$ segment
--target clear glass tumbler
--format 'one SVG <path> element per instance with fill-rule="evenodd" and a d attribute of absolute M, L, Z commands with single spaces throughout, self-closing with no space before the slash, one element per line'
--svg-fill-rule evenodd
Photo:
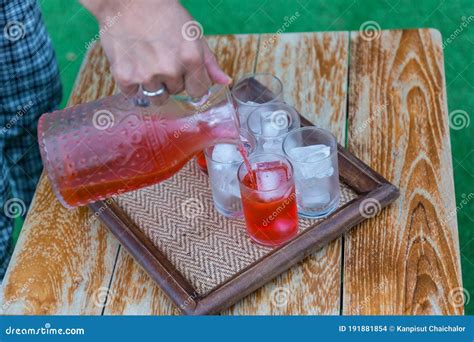
<path fill-rule="evenodd" d="M 239 167 L 238 174 L 243 209 L 247 230 L 250 238 L 259 244 L 267 246 L 277 246 L 286 242 L 296 235 L 298 231 L 298 215 L 293 174 L 293 168 L 290 161 L 282 155 L 276 154 L 256 154 L 249 158 L 251 170 L 249 173 L 245 162 Z"/>
<path fill-rule="evenodd" d="M 282 144 L 284 139 L 288 132 L 300 127 L 300 119 L 296 110 L 291 106 L 285 103 L 279 102 L 271 102 L 273 103 L 264 104 L 259 106 L 248 116 L 247 123 L 248 130 L 254 135 L 257 141 L 257 153 L 277 153 L 282 154 Z"/>
<path fill-rule="evenodd" d="M 333 134 L 326 130 L 315 127 L 303 127 L 295 130 L 289 133 L 285 138 L 283 142 L 283 152 L 293 164 L 295 171 L 296 192 L 299 212 L 302 216 L 314 218 L 322 217 L 327 215 L 334 211 L 338 206 L 340 197 L 338 164 L 337 141 Z"/>
<path fill-rule="evenodd" d="M 248 115 L 260 105 L 272 102 L 283 102 L 283 85 L 279 78 L 269 73 L 255 73 L 251 74 L 248 74 L 237 80 L 231 91 L 234 99 L 235 99 L 239 113 L 240 121 L 243 128 L 247 128 L 246 125 Z"/>
<path fill-rule="evenodd" d="M 239 146 L 234 144 L 219 144 L 205 149 L 205 154 L 209 178 L 214 204 L 218 212 L 227 217 L 232 218 L 242 217 L 242 206 L 237 173 L 239 167 L 243 160 L 243 158 L 239 150 Z M 241 143 L 246 151 L 247 155 L 251 155 L 255 151 L 256 143 L 255 138 L 245 129 L 240 130 Z"/>

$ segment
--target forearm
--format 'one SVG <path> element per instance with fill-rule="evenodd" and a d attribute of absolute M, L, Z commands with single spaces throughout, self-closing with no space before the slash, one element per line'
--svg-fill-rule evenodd
<path fill-rule="evenodd" d="M 120 89 L 127 94 L 135 94 L 140 84 L 145 89 L 152 91 L 165 87 L 170 94 L 178 93 L 185 89 L 187 93 L 193 97 L 198 97 L 204 95 L 213 82 L 225 84 L 230 83 L 230 78 L 221 70 L 200 31 L 195 37 L 188 38 L 183 30 L 188 26 L 196 24 L 190 14 L 181 5 L 178 0 L 80 0 L 83 5 L 96 17 L 100 24 L 100 41 L 105 53 L 109 60 L 112 73 Z M 203 30 L 198 23 L 198 29 Z"/>
<path fill-rule="evenodd" d="M 80 0 L 80 3 L 92 14 L 96 17 L 100 23 L 106 16 L 115 11 L 116 12 L 121 10 L 124 6 L 121 1 L 107 0 Z"/>
<path fill-rule="evenodd" d="M 147 15 L 157 9 L 161 9 L 179 4 L 179 0 L 130 0 L 126 1 L 114 0 L 80 0 L 81 4 L 92 14 L 96 17 L 99 22 L 104 21 L 106 17 L 117 15 L 118 11 L 123 14 L 129 12 L 138 17 Z"/>

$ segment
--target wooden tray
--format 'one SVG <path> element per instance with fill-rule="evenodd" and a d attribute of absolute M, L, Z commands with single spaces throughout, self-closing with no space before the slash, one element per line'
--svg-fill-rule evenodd
<path fill-rule="evenodd" d="M 378 214 L 381 209 L 395 200 L 399 194 L 398 189 L 365 164 L 339 145 L 338 157 L 341 187 L 341 202 L 337 210 L 323 220 L 299 218 L 300 234 L 284 245 L 274 249 L 256 245 L 247 237 L 243 220 L 229 220 L 216 212 L 212 203 L 212 197 L 207 177 L 198 170 L 194 161 L 190 161 L 180 172 L 170 179 L 157 185 L 120 195 L 108 200 L 94 203 L 89 206 L 149 275 L 162 289 L 184 314 L 198 315 L 218 313 L 257 289 L 305 257 L 337 238 L 362 221 Z M 301 116 L 303 127 L 312 124 Z"/>

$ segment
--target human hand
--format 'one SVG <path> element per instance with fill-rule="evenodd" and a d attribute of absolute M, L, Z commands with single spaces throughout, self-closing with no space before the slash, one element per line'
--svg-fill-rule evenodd
<path fill-rule="evenodd" d="M 82 0 L 83 5 L 97 18 L 100 24 L 100 40 L 111 66 L 111 71 L 117 84 L 122 92 L 128 95 L 136 94 L 140 84 L 145 89 L 152 92 L 164 86 L 171 95 L 185 90 L 191 97 L 199 97 L 205 95 L 212 83 L 229 84 L 231 80 L 221 69 L 203 37 L 202 32 L 194 31 L 197 35 L 187 36 L 186 28 L 193 19 L 177 0 L 137 0 L 125 2 L 113 0 Z M 201 30 L 198 25 L 194 29 Z"/>

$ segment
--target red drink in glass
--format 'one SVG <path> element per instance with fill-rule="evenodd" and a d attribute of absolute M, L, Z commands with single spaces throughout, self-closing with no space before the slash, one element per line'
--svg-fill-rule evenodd
<path fill-rule="evenodd" d="M 274 154 L 260 154 L 250 158 L 251 172 L 249 173 L 246 166 L 242 164 L 239 170 L 239 177 L 242 200 L 243 210 L 249 236 L 258 243 L 267 246 L 277 246 L 286 242 L 298 233 L 298 218 L 295 189 L 292 166 L 285 157 Z"/>
<path fill-rule="evenodd" d="M 196 163 L 199 169 L 206 174 L 208 174 L 206 159 L 204 151 L 200 151 L 196 156 Z"/>

